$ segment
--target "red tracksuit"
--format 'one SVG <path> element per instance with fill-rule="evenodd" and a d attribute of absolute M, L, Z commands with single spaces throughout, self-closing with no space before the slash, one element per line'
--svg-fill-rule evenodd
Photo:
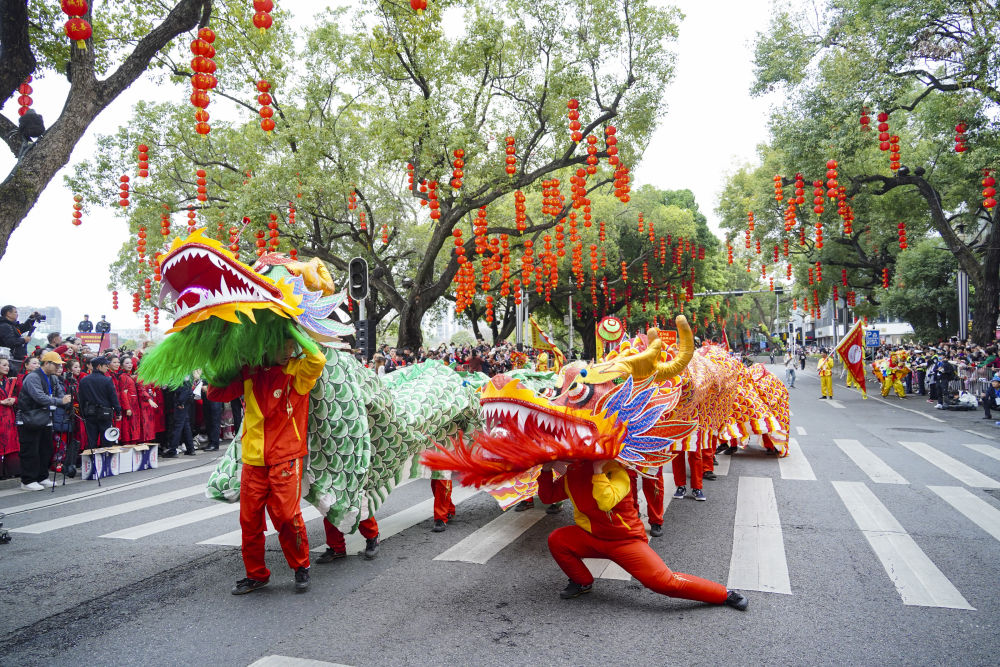
<path fill-rule="evenodd" d="M 455 514 L 456 509 L 451 497 L 452 489 L 452 481 L 449 479 L 431 479 L 431 488 L 434 499 L 434 520 L 443 520 L 446 524 L 450 517 Z"/>
<path fill-rule="evenodd" d="M 323 524 L 325 532 L 327 546 L 337 553 L 344 553 L 346 550 L 346 543 L 344 534 L 324 517 Z M 362 536 L 368 539 L 378 536 L 379 532 L 378 524 L 374 516 L 364 519 L 359 524 L 358 529 Z"/>
<path fill-rule="evenodd" d="M 703 474 L 702 451 L 687 451 L 687 461 L 690 466 L 691 489 L 702 489 L 703 479 Z M 685 463 L 684 452 L 680 452 L 672 461 L 672 468 L 675 486 L 686 486 L 687 482 Z"/>
<path fill-rule="evenodd" d="M 647 502 L 648 517 L 650 524 L 662 525 L 664 510 L 664 487 L 662 467 L 656 469 L 656 478 L 642 477 L 641 487 Z M 630 491 L 638 513 L 638 501 L 639 475 L 630 469 L 628 472 L 632 487 Z"/>
<path fill-rule="evenodd" d="M 646 587 L 663 595 L 718 604 L 724 603 L 728 592 L 723 585 L 695 576 L 672 572 L 648 545 L 644 527 L 639 519 L 630 491 L 631 484 L 627 472 L 617 463 L 608 463 L 606 473 L 594 474 L 592 462 L 572 463 L 560 482 L 553 482 L 552 471 L 542 471 L 538 479 L 540 500 L 546 504 L 568 499 L 573 503 L 576 525 L 559 528 L 548 537 L 549 548 L 556 562 L 572 581 L 582 585 L 592 585 L 593 576 L 583 562 L 583 558 L 607 558 L 617 563 Z"/>

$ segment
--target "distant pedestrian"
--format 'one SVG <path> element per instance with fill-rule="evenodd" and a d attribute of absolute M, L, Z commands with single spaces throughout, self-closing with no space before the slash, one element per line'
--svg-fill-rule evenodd
<path fill-rule="evenodd" d="M 786 383 L 790 388 L 794 388 L 795 384 L 796 371 L 795 370 L 796 360 L 790 350 L 785 356 L 784 360 L 785 372 L 785 379 Z"/>
<path fill-rule="evenodd" d="M 804 348 L 800 348 L 798 357 L 800 364 L 800 369 L 804 371 L 805 370 L 806 362 L 807 358 L 806 353 Z"/>

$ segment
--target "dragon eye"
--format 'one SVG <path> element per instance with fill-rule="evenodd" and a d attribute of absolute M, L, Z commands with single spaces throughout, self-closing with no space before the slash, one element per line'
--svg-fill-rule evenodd
<path fill-rule="evenodd" d="M 575 382 L 570 385 L 567 393 L 567 397 L 569 400 L 576 401 L 583 397 L 587 392 L 587 385 Z"/>

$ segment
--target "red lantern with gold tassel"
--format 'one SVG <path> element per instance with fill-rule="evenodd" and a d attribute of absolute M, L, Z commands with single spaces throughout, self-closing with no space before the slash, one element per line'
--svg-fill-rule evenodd
<path fill-rule="evenodd" d="M 270 14 L 274 7 L 273 0 L 254 0 L 253 3 L 255 14 L 253 18 L 253 24 L 262 34 L 273 25 L 273 20 Z"/>
<path fill-rule="evenodd" d="M 995 197 L 996 193 L 995 186 L 996 182 L 991 169 L 984 169 L 984 177 L 981 182 L 983 189 L 982 194 L 984 198 L 983 202 L 983 206 L 987 211 L 991 211 L 996 205 L 996 201 Z"/>
<path fill-rule="evenodd" d="M 72 41 L 76 42 L 77 49 L 86 50 L 86 45 L 85 40 L 89 39 L 92 35 L 92 28 L 89 22 L 83 18 L 88 13 L 89 7 L 86 0 L 62 0 L 61 5 L 63 13 L 70 17 L 65 24 L 64 28 L 66 36 Z"/>
<path fill-rule="evenodd" d="M 23 116 L 29 110 L 32 103 L 32 99 L 30 96 L 33 91 L 31 84 L 33 80 L 32 75 L 28 75 L 18 87 L 18 106 L 19 104 L 18 115 Z"/>

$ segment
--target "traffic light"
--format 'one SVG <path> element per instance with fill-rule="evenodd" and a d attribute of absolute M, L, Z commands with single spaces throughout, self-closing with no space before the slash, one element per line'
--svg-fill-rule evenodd
<path fill-rule="evenodd" d="M 368 319 L 360 320 L 356 323 L 356 343 L 357 347 L 361 352 L 365 359 L 369 359 L 374 355 L 376 346 L 373 333 L 370 329 Z"/>
<path fill-rule="evenodd" d="M 356 257 L 350 260 L 349 267 L 349 296 L 356 301 L 361 301 L 367 298 L 369 293 L 368 276 L 368 266 L 366 260 L 360 257 Z"/>

